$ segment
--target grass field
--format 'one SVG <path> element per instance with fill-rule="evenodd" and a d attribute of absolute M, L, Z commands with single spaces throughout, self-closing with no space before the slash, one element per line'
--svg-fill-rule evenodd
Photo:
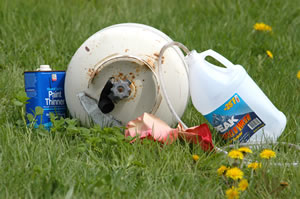
<path fill-rule="evenodd" d="M 109 25 L 126 22 L 134 22 L 150 25 L 164 32 L 172 38 L 199 52 L 212 48 L 226 57 L 234 63 L 242 64 L 249 74 L 253 78 L 279 110 L 284 112 L 288 120 L 286 128 L 279 140 L 300 145 L 300 79 L 296 78 L 300 67 L 300 1 L 296 0 L 285 1 L 281 0 L 222 0 L 153 0 L 149 1 L 133 0 L 42 0 L 0 0 L 0 198 L 187 198 L 226 198 L 225 192 L 233 183 L 216 174 L 219 166 L 229 164 L 228 157 L 221 154 L 203 152 L 200 147 L 179 141 L 171 145 L 162 147 L 157 143 L 147 141 L 130 144 L 124 140 L 121 129 L 101 129 L 97 126 L 90 128 L 81 127 L 75 119 L 69 119 L 57 121 L 50 133 L 42 129 L 27 128 L 24 122 L 24 106 L 15 101 L 24 90 L 23 71 L 34 70 L 41 64 L 49 64 L 56 69 L 66 70 L 72 56 L 80 45 L 91 35 Z M 300 198 L 300 167 L 274 166 L 272 162 L 291 162 L 300 159 L 300 151 L 282 146 L 271 146 L 278 156 L 274 159 L 263 162 L 263 167 L 255 173 L 246 168 L 242 168 L 249 183 L 248 189 L 241 193 L 241 198 Z M 190 104 L 183 118 L 190 127 L 207 121 Z M 254 32 L 253 25 L 258 22 L 264 22 L 272 27 L 272 32 Z M 252 160 L 259 160 L 258 153 L 262 150 L 257 148 L 251 156 Z M 266 55 L 267 49 L 273 53 L 273 59 Z M 198 162 L 191 159 L 194 154 L 199 156 Z M 283 182 L 289 183 L 287 187 L 283 187 Z"/>

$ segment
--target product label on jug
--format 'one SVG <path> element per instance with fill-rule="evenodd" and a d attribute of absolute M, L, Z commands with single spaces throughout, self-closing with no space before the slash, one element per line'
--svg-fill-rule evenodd
<path fill-rule="evenodd" d="M 214 111 L 204 116 L 225 140 L 238 140 L 241 142 L 247 142 L 251 136 L 265 125 L 265 124 L 247 104 L 243 100 L 240 96 L 236 93 L 227 101 L 221 106 Z"/>

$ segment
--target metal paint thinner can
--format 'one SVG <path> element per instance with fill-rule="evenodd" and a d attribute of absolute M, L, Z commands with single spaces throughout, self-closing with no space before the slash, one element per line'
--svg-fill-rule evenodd
<path fill-rule="evenodd" d="M 26 105 L 26 115 L 31 114 L 35 117 L 35 108 L 39 106 L 44 109 L 43 115 L 36 116 L 36 120 L 35 127 L 37 127 L 42 123 L 47 130 L 52 126 L 50 119 L 50 112 L 54 113 L 57 117 L 66 117 L 66 111 L 67 111 L 65 99 L 64 88 L 65 75 L 65 71 L 51 71 L 50 66 L 46 65 L 41 65 L 38 71 L 24 71 L 25 91 L 29 99 Z"/>

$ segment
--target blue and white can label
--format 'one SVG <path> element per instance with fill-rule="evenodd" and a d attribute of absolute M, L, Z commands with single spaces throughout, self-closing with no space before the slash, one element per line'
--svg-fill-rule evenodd
<path fill-rule="evenodd" d="M 26 115 L 31 114 L 35 117 L 35 109 L 37 106 L 42 107 L 44 111 L 43 115 L 36 116 L 36 122 L 35 126 L 43 124 L 45 128 L 49 129 L 52 125 L 50 119 L 50 115 L 51 111 L 55 115 L 61 117 L 66 117 L 66 113 L 67 109 L 65 99 L 64 91 L 65 71 L 31 71 L 27 72 L 24 72 L 25 87 L 25 91 L 29 99 L 26 105 Z"/>
<path fill-rule="evenodd" d="M 225 140 L 233 141 L 237 140 L 240 142 L 247 142 L 253 134 L 254 134 L 266 124 L 256 115 L 256 114 L 245 102 L 236 92 L 234 95 L 221 106 L 209 114 L 205 115 L 205 117 Z"/>

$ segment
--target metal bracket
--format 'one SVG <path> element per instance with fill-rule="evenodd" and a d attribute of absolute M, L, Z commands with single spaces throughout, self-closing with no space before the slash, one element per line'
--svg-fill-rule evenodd
<path fill-rule="evenodd" d="M 77 95 L 81 104 L 85 110 L 91 118 L 92 119 L 94 123 L 99 125 L 103 128 L 104 127 L 121 127 L 123 126 L 121 122 L 115 119 L 113 116 L 102 113 L 98 107 L 97 101 L 94 99 L 90 97 L 83 92 L 79 93 Z"/>

